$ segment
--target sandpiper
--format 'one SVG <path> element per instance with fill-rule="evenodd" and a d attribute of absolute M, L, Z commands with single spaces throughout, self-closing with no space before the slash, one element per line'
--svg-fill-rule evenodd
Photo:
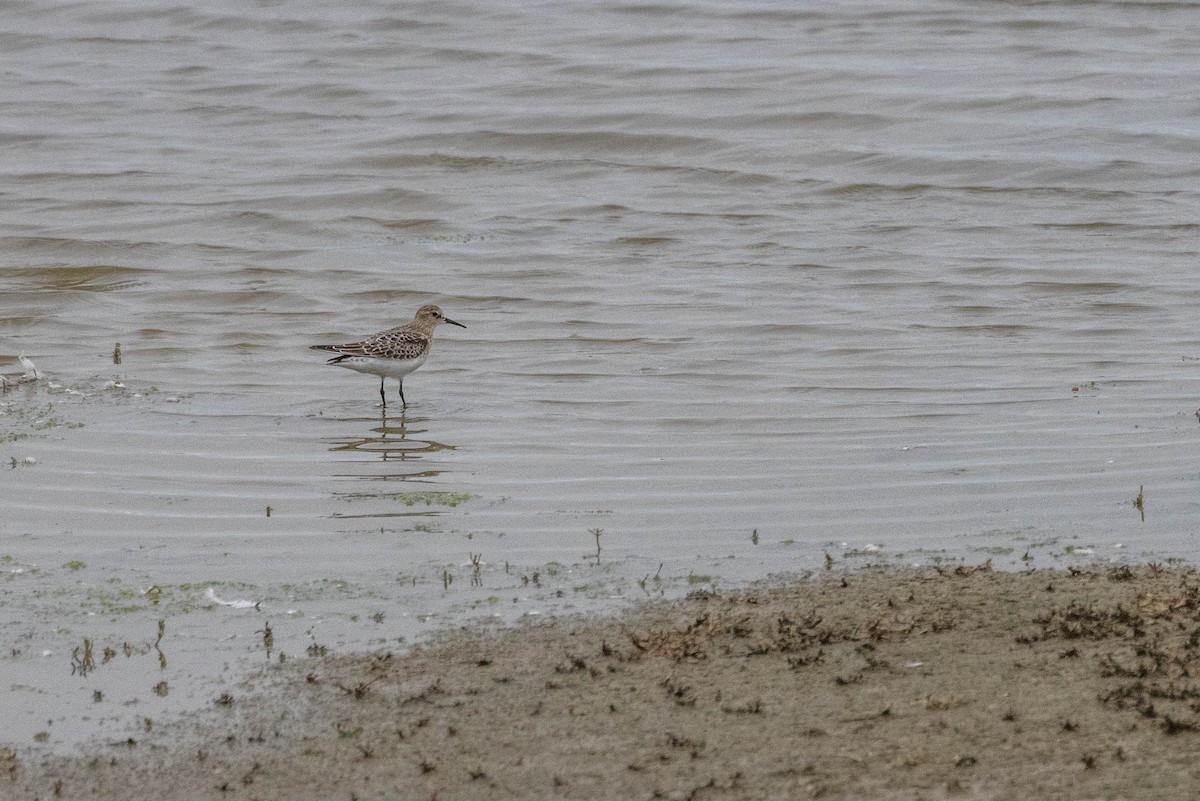
<path fill-rule="evenodd" d="M 465 328 L 466 326 L 446 317 L 438 306 L 430 304 L 419 308 L 411 322 L 367 337 L 357 342 L 337 345 L 312 345 L 311 349 L 340 354 L 326 362 L 359 372 L 377 375 L 381 378 L 380 392 L 383 408 L 387 407 L 384 385 L 386 377 L 397 378 L 403 407 L 407 406 L 403 391 L 403 377 L 419 368 L 428 357 L 432 343 L 434 329 L 443 322 Z"/>

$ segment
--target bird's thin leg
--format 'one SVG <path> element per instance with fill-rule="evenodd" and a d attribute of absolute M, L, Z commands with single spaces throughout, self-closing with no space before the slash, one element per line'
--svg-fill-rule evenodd
<path fill-rule="evenodd" d="M 402 378 L 398 380 L 399 388 L 399 392 L 402 402 L 402 408 L 406 409 L 406 401 L 404 397 L 403 388 Z"/>
<path fill-rule="evenodd" d="M 384 388 L 384 379 L 382 376 L 381 379 L 380 394 L 383 408 L 386 409 L 386 398 Z"/>

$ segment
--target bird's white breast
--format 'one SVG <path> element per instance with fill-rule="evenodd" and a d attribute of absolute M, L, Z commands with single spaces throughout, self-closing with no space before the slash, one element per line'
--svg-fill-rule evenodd
<path fill-rule="evenodd" d="M 337 362 L 337 366 L 344 367 L 358 372 L 399 379 L 414 371 L 422 365 L 428 356 L 429 349 L 427 348 L 419 357 L 411 359 L 391 359 L 363 356 L 350 356 Z"/>

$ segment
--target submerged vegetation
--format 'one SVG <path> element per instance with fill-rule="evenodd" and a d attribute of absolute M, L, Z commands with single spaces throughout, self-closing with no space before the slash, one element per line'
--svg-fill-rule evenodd
<path fill-rule="evenodd" d="M 73 429 L 83 427 L 83 423 L 69 421 L 55 413 L 54 403 L 23 403 L 8 401 L 0 404 L 0 443 L 14 442 L 45 434 L 50 431 L 59 428 Z"/>
<path fill-rule="evenodd" d="M 424 491 L 418 492 L 399 493 L 391 496 L 387 496 L 403 503 L 407 506 L 413 506 L 422 502 L 427 506 L 437 505 L 451 507 L 456 507 L 472 498 L 469 493 L 460 493 L 441 491 Z"/>
<path fill-rule="evenodd" d="M 428 490 L 394 493 L 377 494 L 371 493 L 344 493 L 337 496 L 342 500 L 349 502 L 363 500 L 390 500 L 398 502 L 408 507 L 412 507 L 421 504 L 428 506 L 435 506 L 456 507 L 472 498 L 471 493 Z"/>

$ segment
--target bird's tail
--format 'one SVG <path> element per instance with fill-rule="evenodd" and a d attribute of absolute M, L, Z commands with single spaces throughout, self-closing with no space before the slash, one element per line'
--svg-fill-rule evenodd
<path fill-rule="evenodd" d="M 336 353 L 337 355 L 327 361 L 327 364 L 336 364 L 349 357 L 347 356 L 349 355 L 340 353 L 337 346 L 327 345 L 311 345 L 310 349 L 319 351 Z"/>

